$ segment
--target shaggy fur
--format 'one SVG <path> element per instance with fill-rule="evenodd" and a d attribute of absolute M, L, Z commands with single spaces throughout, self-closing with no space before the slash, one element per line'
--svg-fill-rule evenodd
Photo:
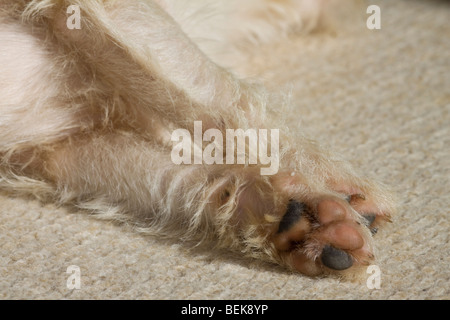
<path fill-rule="evenodd" d="M 31 194 L 43 200 L 75 205 L 97 214 L 99 218 L 134 222 L 141 231 L 186 241 L 207 242 L 256 258 L 275 262 L 309 275 L 335 271 L 323 262 L 324 249 L 331 245 L 352 258 L 352 271 L 374 259 L 372 236 L 363 215 L 376 215 L 371 231 L 394 212 L 392 197 L 380 185 L 357 174 L 349 164 L 304 136 L 298 128 L 285 128 L 283 118 L 292 116 L 285 97 L 271 95 L 259 84 L 240 78 L 225 68 L 233 66 L 232 52 L 249 43 L 269 42 L 279 35 L 310 31 L 329 24 L 332 19 L 328 14 L 335 1 L 289 0 L 243 1 L 192 1 L 164 0 L 156 1 L 44 0 L 22 1 L 0 0 L 0 99 L 0 188 L 9 193 Z M 203 122 L 203 131 L 215 128 L 225 133 L 226 129 L 280 129 L 279 172 L 271 176 L 260 175 L 261 164 L 175 165 L 171 159 L 171 132 L 181 127 L 193 134 L 194 120 Z M 309 209 L 285 231 L 279 231 L 280 222 L 293 201 Z M 74 4 L 81 8 L 82 28 L 71 30 L 66 27 L 67 7 Z M 256 151 L 250 145 L 246 151 L 247 157 Z"/>

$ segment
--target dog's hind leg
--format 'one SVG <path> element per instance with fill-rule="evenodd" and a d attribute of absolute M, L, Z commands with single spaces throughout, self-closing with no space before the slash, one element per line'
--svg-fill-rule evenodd
<path fill-rule="evenodd" d="M 30 2 L 22 15 L 28 23 L 40 25 L 44 24 L 57 42 L 63 44 L 68 53 L 76 52 L 79 56 L 80 63 L 87 65 L 91 75 L 104 84 L 102 90 L 115 97 L 114 110 L 119 117 L 125 114 L 130 117 L 136 109 L 136 119 L 141 119 L 146 111 L 156 114 L 173 122 L 182 127 L 190 126 L 194 120 L 204 119 L 204 128 L 213 127 L 246 127 L 245 121 L 252 119 L 256 124 L 263 111 L 256 90 L 253 86 L 236 78 L 229 72 L 212 62 L 182 31 L 179 25 L 158 5 L 152 1 L 118 1 L 106 2 L 90 0 L 84 1 L 60 1 L 42 0 Z M 76 5 L 80 7 L 81 29 L 68 29 L 66 23 L 69 15 L 65 12 L 70 5 Z M 261 109 L 254 113 L 255 108 Z M 237 112 L 242 116 L 236 117 Z"/>
<path fill-rule="evenodd" d="M 391 209 L 389 200 L 370 183 L 354 174 L 349 166 L 299 135 L 283 130 L 279 172 L 272 176 L 261 176 L 260 165 L 176 165 L 170 157 L 171 147 L 158 141 L 153 120 L 168 129 L 180 127 L 192 130 L 194 120 L 204 120 L 203 130 L 216 125 L 223 132 L 225 128 L 275 128 L 269 120 L 263 121 L 265 97 L 250 85 L 237 79 L 207 59 L 168 16 L 155 3 L 83 1 L 58 1 L 44 0 L 29 2 L 22 15 L 29 28 L 45 32 L 49 47 L 63 62 L 61 72 L 68 70 L 73 77 L 65 78 L 60 93 L 67 98 L 51 106 L 60 111 L 78 111 L 76 130 L 64 138 L 39 142 L 40 153 L 32 164 L 28 161 L 17 166 L 16 174 L 29 174 L 47 181 L 55 188 L 54 198 L 96 211 L 133 213 L 159 230 L 177 229 L 178 234 L 185 232 L 185 238 L 215 238 L 220 245 L 251 256 L 282 263 L 307 274 L 316 274 L 330 269 L 341 270 L 370 262 L 372 257 L 370 230 L 387 217 Z M 81 7 L 81 30 L 66 29 L 66 8 L 70 3 Z M 38 119 L 44 124 L 52 119 L 51 111 L 48 119 Z"/>

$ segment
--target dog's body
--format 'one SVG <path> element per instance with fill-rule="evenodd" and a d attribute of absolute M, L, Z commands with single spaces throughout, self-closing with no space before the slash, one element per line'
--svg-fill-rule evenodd
<path fill-rule="evenodd" d="M 96 213 L 101 218 L 136 221 L 148 232 L 188 240 L 207 240 L 249 256 L 276 262 L 306 274 L 313 275 L 367 264 L 374 258 L 371 231 L 394 211 L 389 195 L 377 184 L 356 175 L 350 165 L 297 132 L 286 131 L 277 111 L 285 107 L 281 100 L 271 96 L 260 86 L 240 79 L 224 68 L 232 66 L 231 52 L 248 42 L 268 41 L 281 34 L 309 31 L 324 24 L 330 1 L 298 0 L 273 0 L 240 2 L 236 1 L 191 1 L 166 0 L 152 1 L 49 0 L 29 1 L 0 0 L 0 160 L 0 188 L 7 191 L 32 194 L 42 199 L 72 204 Z M 180 128 L 193 134 L 195 121 L 202 121 L 202 134 L 213 128 L 225 134 L 227 129 L 280 129 L 279 170 L 273 175 L 261 175 L 262 164 L 204 164 L 180 165 L 173 162 L 171 132 Z M 81 10 L 81 29 L 68 29 L 69 5 L 77 5 Z M 247 147 L 247 156 L 256 151 Z"/>

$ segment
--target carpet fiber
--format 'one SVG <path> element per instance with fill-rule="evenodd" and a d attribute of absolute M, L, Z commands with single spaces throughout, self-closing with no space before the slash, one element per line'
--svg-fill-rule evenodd
<path fill-rule="evenodd" d="M 390 0 L 370 1 L 381 6 L 382 30 L 367 30 L 364 22 L 358 30 L 336 36 L 320 35 L 284 40 L 275 46 L 264 46 L 251 58 L 245 68 L 247 73 L 264 78 L 271 90 L 290 89 L 297 112 L 292 116 L 293 122 L 302 116 L 302 125 L 311 135 L 344 155 L 363 172 L 376 177 L 394 188 L 399 200 L 400 209 L 393 222 L 376 234 L 377 263 L 381 272 L 381 289 L 369 289 L 365 282 L 349 283 L 333 278 L 313 279 L 287 272 L 279 267 L 241 258 L 228 252 L 213 252 L 202 249 L 189 251 L 182 245 L 136 234 L 125 226 L 97 220 L 85 213 L 76 212 L 31 200 L 12 198 L 0 194 L 0 298 L 7 299 L 358 299 L 450 299 L 449 249 L 450 167 L 450 1 Z M 65 272 L 71 264 L 80 267 L 81 289 L 69 290 L 66 283 L 70 275 Z"/>

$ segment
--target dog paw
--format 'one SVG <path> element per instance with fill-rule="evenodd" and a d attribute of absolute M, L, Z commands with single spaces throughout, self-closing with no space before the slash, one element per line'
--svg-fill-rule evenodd
<path fill-rule="evenodd" d="M 359 192 L 347 194 L 343 194 L 342 197 L 331 195 L 316 196 L 306 201 L 302 201 L 294 199 L 289 200 L 285 213 L 279 222 L 278 227 L 271 239 L 274 246 L 281 258 L 292 268 L 307 275 L 318 275 L 325 272 L 341 271 L 358 266 L 371 264 L 374 258 L 372 239 L 382 221 L 390 221 L 388 213 L 381 211 L 371 198 Z"/>

